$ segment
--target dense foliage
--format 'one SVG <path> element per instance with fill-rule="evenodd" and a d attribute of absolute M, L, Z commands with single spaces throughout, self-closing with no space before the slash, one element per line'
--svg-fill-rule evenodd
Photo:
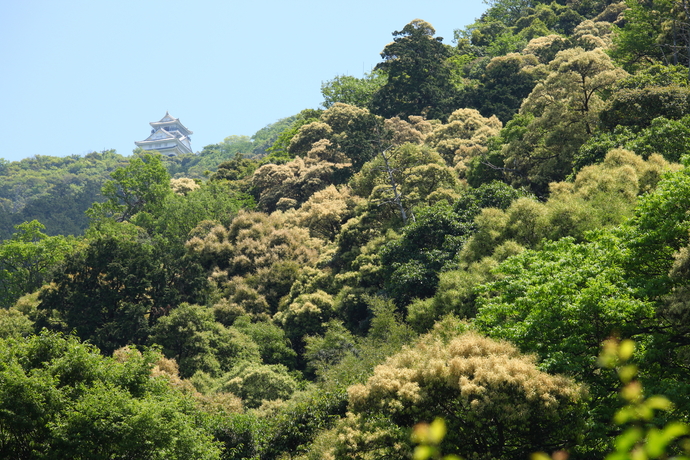
<path fill-rule="evenodd" d="M 79 458 L 370 459 L 426 458 L 441 451 L 472 459 L 523 459 L 540 450 L 537 458 L 621 458 L 664 458 L 682 454 L 690 416 L 690 217 L 690 86 L 688 82 L 689 11 L 685 2 L 490 0 L 485 15 L 456 33 L 454 45 L 445 44 L 428 22 L 417 19 L 404 26 L 382 50 L 380 65 L 361 78 L 342 75 L 322 84 L 323 107 L 304 110 L 248 136 L 231 136 L 194 154 L 167 157 L 137 149 L 129 158 L 109 151 L 65 158 L 38 155 L 0 168 L 0 456 L 25 459 Z M 611 351 L 613 339 L 636 342 L 637 351 Z M 430 435 L 428 422 L 444 418 L 445 435 Z M 414 450 L 412 432 L 433 450 Z M 601 347 L 612 356 L 602 368 Z"/>

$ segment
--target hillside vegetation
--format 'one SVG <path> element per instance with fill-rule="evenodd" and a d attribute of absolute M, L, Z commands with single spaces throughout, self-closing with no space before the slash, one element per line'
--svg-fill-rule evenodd
<path fill-rule="evenodd" d="M 410 459 L 441 458 L 441 452 L 476 460 L 545 458 L 570 459 L 687 458 L 690 429 L 690 84 L 690 19 L 686 3 L 663 0 L 587 1 L 491 0 L 484 16 L 457 32 L 452 45 L 443 42 L 430 23 L 417 19 L 395 32 L 375 69 L 361 78 L 339 75 L 322 84 L 323 104 L 268 126 L 251 137 L 234 135 L 195 154 L 168 158 L 139 149 L 127 158 L 110 151 L 66 158 L 42 156 L 0 165 L 0 378 L 0 457 L 22 459 Z"/>

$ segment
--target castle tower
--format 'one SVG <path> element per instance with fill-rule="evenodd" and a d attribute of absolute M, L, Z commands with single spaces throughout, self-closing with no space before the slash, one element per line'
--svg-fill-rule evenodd
<path fill-rule="evenodd" d="M 166 111 L 165 115 L 159 122 L 149 122 L 152 127 L 150 136 L 146 139 L 142 141 L 135 142 L 135 144 L 145 150 L 156 150 L 164 155 L 171 156 L 184 153 L 192 153 L 191 142 L 190 135 L 194 133 L 187 129 L 178 119 L 173 117 Z"/>

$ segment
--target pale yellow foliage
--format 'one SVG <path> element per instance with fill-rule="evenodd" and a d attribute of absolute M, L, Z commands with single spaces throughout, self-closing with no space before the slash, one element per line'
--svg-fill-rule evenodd
<path fill-rule="evenodd" d="M 489 138 L 497 135 L 502 127 L 502 123 L 496 116 L 484 117 L 475 109 L 462 108 L 455 111 L 449 118 L 447 123 L 438 125 L 433 130 L 426 138 L 426 143 L 437 150 L 444 158 L 448 164 L 455 167 L 462 177 L 468 166 L 468 162 L 474 158 L 483 154 L 487 151 L 487 142 Z"/>
<path fill-rule="evenodd" d="M 200 186 L 194 179 L 188 178 L 174 178 L 170 180 L 170 185 L 174 193 L 178 195 L 186 195 L 192 191 L 200 188 Z"/>
<path fill-rule="evenodd" d="M 251 180 L 252 186 L 260 191 L 259 206 L 266 211 L 271 211 L 279 209 L 277 205 L 281 199 L 285 199 L 281 205 L 283 210 L 295 207 L 304 202 L 317 191 L 321 190 L 333 182 L 333 176 L 337 171 L 350 166 L 350 162 L 343 162 L 345 157 L 333 149 L 331 142 L 325 139 L 316 141 L 310 149 L 306 158 L 298 157 L 284 165 L 270 164 L 263 165 L 254 172 Z"/>
<path fill-rule="evenodd" d="M 329 139 L 333 134 L 333 129 L 326 123 L 318 121 L 301 126 L 296 135 L 292 138 L 288 147 L 288 151 L 296 155 L 305 155 L 312 147 L 313 143 L 323 139 Z"/>
<path fill-rule="evenodd" d="M 583 390 L 566 377 L 550 375 L 538 370 L 533 356 L 522 355 L 516 347 L 506 342 L 492 340 L 469 331 L 447 343 L 427 336 L 413 347 L 408 348 L 388 359 L 385 364 L 377 366 L 372 377 L 365 384 L 354 385 L 348 389 L 350 407 L 355 413 L 377 411 L 392 414 L 403 412 L 410 406 L 424 406 L 444 403 L 434 399 L 440 397 L 454 401 L 476 417 L 486 416 L 487 421 L 494 417 L 499 417 L 505 422 L 518 424 L 528 418 L 529 414 L 540 414 L 545 417 L 556 412 L 562 403 L 579 400 Z"/>
<path fill-rule="evenodd" d="M 350 188 L 345 186 L 338 188 L 333 185 L 315 193 L 294 214 L 295 224 L 300 227 L 308 228 L 312 236 L 332 241 L 339 232 L 341 227 L 348 219 L 354 215 L 354 210 L 357 205 L 363 202 L 363 199 L 352 194 Z"/>
<path fill-rule="evenodd" d="M 603 21 L 596 22 L 591 20 L 584 20 L 575 29 L 573 33 L 572 40 L 574 44 L 587 50 L 592 50 L 596 48 L 608 48 L 612 45 L 611 34 L 612 30 L 611 23 Z"/>
<path fill-rule="evenodd" d="M 565 38 L 559 35 L 554 34 L 550 35 L 533 38 L 522 51 L 523 54 L 528 54 L 536 56 L 541 64 L 546 64 L 552 60 L 558 52 L 564 50 L 569 46 Z"/>
<path fill-rule="evenodd" d="M 334 104 L 328 109 L 322 113 L 320 119 L 331 128 L 332 132 L 339 133 L 348 130 L 352 121 L 369 115 L 369 110 L 362 108 L 356 106 L 338 102 Z"/>
<path fill-rule="evenodd" d="M 243 282 L 233 281 L 233 277 L 255 274 L 280 262 L 292 261 L 304 266 L 311 266 L 317 261 L 323 243 L 320 239 L 310 237 L 308 229 L 292 225 L 281 211 L 270 214 L 241 210 L 228 228 L 218 225 L 211 227 L 206 226 L 193 232 L 195 236 L 188 241 L 186 245 L 189 250 L 200 255 L 206 265 L 213 267 L 211 277 L 212 282 L 229 290 L 232 296 L 250 300 L 246 305 L 242 304 L 249 311 L 256 309 L 262 310 L 263 306 L 257 307 L 259 300 L 249 295 L 239 295 L 245 291 Z"/>
<path fill-rule="evenodd" d="M 433 128 L 440 123 L 438 120 L 428 121 L 423 116 L 410 116 L 408 121 L 402 120 L 399 116 L 384 120 L 384 128 L 392 134 L 392 144 L 398 146 L 406 143 L 421 144 L 429 133 L 432 132 Z"/>

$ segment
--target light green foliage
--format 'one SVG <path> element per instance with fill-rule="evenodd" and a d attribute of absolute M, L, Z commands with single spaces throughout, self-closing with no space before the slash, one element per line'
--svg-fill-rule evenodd
<path fill-rule="evenodd" d="M 509 240 L 494 248 L 492 255 L 466 265 L 460 269 L 452 270 L 439 273 L 438 285 L 433 297 L 425 299 L 416 299 L 408 306 L 406 321 L 418 332 L 425 332 L 431 329 L 436 322 L 445 315 L 452 314 L 460 318 L 473 318 L 476 314 L 476 300 L 481 286 L 496 279 L 494 270 L 500 262 L 513 255 L 519 254 L 525 248 L 511 240 Z"/>
<path fill-rule="evenodd" d="M 551 183 L 551 195 L 545 203 L 528 198 L 520 198 L 504 211 L 485 209 L 476 218 L 477 231 L 469 240 L 463 249 L 461 259 L 467 262 L 477 261 L 491 254 L 495 247 L 506 241 L 512 240 L 525 247 L 536 248 L 543 239 L 556 240 L 567 235 L 582 241 L 587 231 L 617 225 L 632 215 L 639 195 L 652 191 L 665 171 L 672 169 L 670 164 L 657 155 L 653 155 L 646 161 L 628 151 L 617 149 L 609 152 L 603 163 L 586 167 L 580 171 L 573 182 Z"/>
<path fill-rule="evenodd" d="M 95 203 L 88 212 L 89 217 L 96 221 L 111 218 L 119 222 L 129 221 L 139 213 L 144 212 L 155 215 L 158 211 L 166 196 L 172 193 L 170 185 L 170 177 L 162 162 L 160 154 L 141 153 L 140 156 L 132 158 L 127 166 L 116 170 L 110 176 L 114 179 L 104 183 L 101 193 L 107 200 L 103 203 Z"/>
<path fill-rule="evenodd" d="M 373 71 L 365 74 L 363 78 L 358 78 L 346 75 L 337 76 L 333 79 L 321 84 L 321 91 L 324 101 L 322 104 L 324 108 L 328 109 L 336 103 L 342 103 L 359 107 L 365 108 L 370 106 L 373 96 L 387 81 L 387 75 L 380 71 Z"/>
<path fill-rule="evenodd" d="M 592 360 L 600 343 L 614 332 L 627 336 L 634 334 L 643 323 L 651 318 L 652 308 L 649 303 L 636 299 L 633 290 L 626 285 L 621 263 L 623 252 L 619 241 L 610 236 L 594 242 L 576 244 L 569 237 L 545 245 L 542 251 L 525 251 L 503 262 L 498 269 L 499 279 L 484 286 L 485 297 L 478 300 L 479 308 L 476 323 L 481 330 L 493 336 L 514 341 L 524 352 L 537 352 L 549 371 L 574 373 L 593 378 Z"/>
<path fill-rule="evenodd" d="M 321 374 L 329 367 L 341 361 L 347 353 L 356 353 L 355 337 L 343 326 L 342 322 L 335 320 L 330 320 L 323 336 L 307 336 L 305 339 L 305 351 L 304 355 L 307 362 L 307 369 L 317 375 Z"/>
<path fill-rule="evenodd" d="M 0 457 L 17 459 L 52 458 L 93 459 L 128 458 L 171 459 L 220 459 L 220 450 L 213 440 L 202 415 L 195 407 L 192 399 L 172 387 L 166 378 L 150 376 L 157 355 L 131 351 L 123 361 L 102 357 L 94 347 L 79 343 L 76 338 L 47 333 L 25 339 L 1 340 L 0 353 Z"/>
<path fill-rule="evenodd" d="M 204 307 L 183 303 L 165 316 L 159 319 L 151 332 L 150 342 L 161 346 L 166 357 L 174 359 L 178 363 L 181 377 L 189 377 L 198 371 L 203 371 L 213 375 L 229 370 L 240 361 L 260 361 L 258 346 L 247 336 L 236 329 L 226 327 L 215 321 L 212 310 Z"/>
<path fill-rule="evenodd" d="M 661 63 L 687 66 L 690 57 L 687 52 L 688 38 L 687 31 L 680 32 L 687 26 L 688 17 L 685 3 L 679 3 L 668 0 L 657 0 L 646 2 L 635 0 L 626 0 L 627 10 L 623 13 L 625 21 L 623 26 L 615 30 L 613 41 L 612 56 L 623 64 L 630 72 L 650 64 Z"/>
<path fill-rule="evenodd" d="M 653 192 L 641 198 L 640 204 L 624 233 L 629 249 L 626 266 L 636 283 L 641 286 L 646 294 L 654 296 L 665 293 L 672 285 L 669 272 L 674 262 L 673 254 L 681 248 L 688 245 L 690 226 L 686 205 L 690 197 L 690 171 L 686 165 L 682 170 L 666 175 Z"/>
<path fill-rule="evenodd" d="M 183 195 L 173 194 L 167 195 L 161 204 L 160 211 L 145 222 L 145 227 L 151 232 L 168 238 L 181 244 L 189 238 L 192 230 L 203 221 L 213 220 L 225 225 L 229 224 L 240 209 L 250 210 L 256 207 L 252 196 L 238 191 L 229 183 L 224 181 L 209 181 Z M 139 223 L 144 224 L 143 219 Z"/>
<path fill-rule="evenodd" d="M 625 340 L 620 343 L 614 340 L 607 340 L 598 361 L 601 366 L 607 368 L 615 368 L 620 379 L 624 386 L 619 393 L 627 404 L 616 413 L 614 420 L 618 425 L 629 427 L 615 438 L 615 450 L 606 456 L 606 460 L 643 460 L 668 458 L 669 454 L 684 451 L 686 455 L 674 456 L 673 459 L 686 460 L 690 457 L 690 447 L 687 443 L 687 437 L 690 433 L 690 426 L 680 421 L 672 421 L 660 427 L 649 426 L 659 411 L 671 411 L 674 405 L 665 397 L 657 395 L 645 397 L 642 384 L 637 379 L 637 366 L 629 363 L 634 351 L 635 345 L 632 340 Z M 682 448 L 678 449 L 680 443 Z"/>
<path fill-rule="evenodd" d="M 286 400 L 298 389 L 298 383 L 288 372 L 287 368 L 281 365 L 269 365 L 244 362 L 236 365 L 219 379 L 221 383 L 217 390 L 234 394 L 241 397 L 246 407 L 257 408 L 265 401 Z"/>
<path fill-rule="evenodd" d="M 10 239 L 0 242 L 0 308 L 6 309 L 12 306 L 16 300 L 23 295 L 37 290 L 42 284 L 48 280 L 52 272 L 70 251 L 74 249 L 76 241 L 60 236 L 51 237 L 42 232 L 46 227 L 36 220 L 15 226 L 15 232 Z"/>
<path fill-rule="evenodd" d="M 614 334 L 623 337 L 634 337 L 654 322 L 654 306 L 651 302 L 638 298 L 635 291 L 628 285 L 625 273 L 621 265 L 625 254 L 622 241 L 610 236 L 602 236 L 596 241 L 577 245 L 569 237 L 553 243 L 546 243 L 542 251 L 526 251 L 503 262 L 498 269 L 498 280 L 483 286 L 484 296 L 476 301 L 479 306 L 475 324 L 480 330 L 494 337 L 511 340 L 524 352 L 537 354 L 541 368 L 549 372 L 567 373 L 588 384 L 594 403 L 589 410 L 592 426 L 583 440 L 581 448 L 583 452 L 592 449 L 596 452 L 608 447 L 608 425 L 616 401 L 610 390 L 613 383 L 610 375 L 599 371 L 596 360 L 600 343 Z"/>
<path fill-rule="evenodd" d="M 99 191 L 111 172 L 126 164 L 126 159 L 112 150 L 100 152 L 92 152 L 82 157 L 75 155 L 64 157 L 54 157 L 40 154 L 17 162 L 5 162 L 0 159 L 0 239 L 9 238 L 14 232 L 14 226 L 28 221 L 37 220 L 47 226 L 45 232 L 49 235 L 80 235 L 88 225 L 88 219 L 84 213 L 95 201 L 100 200 Z"/>
<path fill-rule="evenodd" d="M 11 308 L 12 309 L 0 309 L 0 338 L 5 338 L 27 336 L 34 332 L 34 324 L 30 317 L 19 311 Z"/>
<path fill-rule="evenodd" d="M 268 364 L 280 364 L 293 369 L 297 355 L 295 351 L 290 347 L 290 342 L 287 338 L 284 331 L 273 323 L 264 321 L 251 322 L 250 316 L 243 316 L 236 319 L 233 324 L 234 328 L 247 335 L 257 344 L 263 363 Z"/>
<path fill-rule="evenodd" d="M 436 418 L 432 423 L 420 423 L 414 426 L 413 432 L 411 438 L 414 443 L 419 444 L 414 448 L 413 459 L 416 460 L 439 459 L 446 460 L 460 460 L 460 457 L 452 454 L 444 456 L 443 457 L 438 447 L 448 431 L 445 422 L 442 418 Z"/>
<path fill-rule="evenodd" d="M 565 377 L 549 375 L 538 370 L 533 359 L 520 353 L 514 346 L 482 337 L 475 333 L 466 333 L 445 342 L 432 335 L 426 336 L 378 366 L 365 384 L 351 386 L 348 390 L 351 412 L 349 420 L 362 424 L 356 429 L 344 427 L 335 451 L 343 444 L 354 450 L 367 450 L 368 446 L 351 442 L 359 437 L 376 436 L 374 431 L 365 424 L 382 416 L 395 427 L 410 427 L 416 423 L 442 416 L 447 420 L 449 434 L 442 447 L 470 458 L 522 458 L 530 452 L 545 446 L 568 446 L 574 442 L 573 431 L 580 423 L 576 414 L 581 412 L 583 393 L 581 388 Z"/>
<path fill-rule="evenodd" d="M 610 87 L 627 73 L 617 68 L 604 51 L 598 48 L 587 52 L 580 47 L 559 52 L 549 66 L 550 73 L 543 81 L 537 84 L 520 109 L 520 118 L 514 119 L 507 125 L 504 136 L 507 142 L 502 151 L 507 174 L 514 184 L 529 185 L 539 194 L 545 194 L 546 185 L 550 182 L 564 179 L 572 170 L 573 158 L 580 146 L 594 134 L 603 103 L 600 93 Z"/>

